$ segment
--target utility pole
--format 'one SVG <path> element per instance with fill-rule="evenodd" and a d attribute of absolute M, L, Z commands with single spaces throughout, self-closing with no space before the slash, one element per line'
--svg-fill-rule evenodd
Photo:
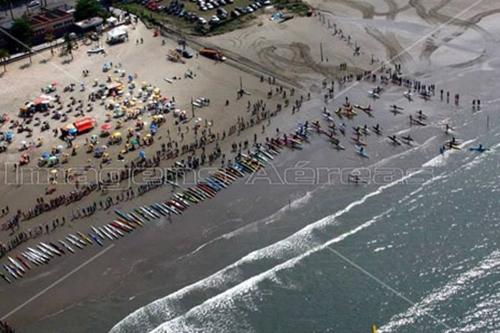
<path fill-rule="evenodd" d="M 238 95 L 242 96 L 241 97 L 245 94 L 246 94 L 245 90 L 243 88 L 242 78 L 241 75 L 239 79 L 240 81 L 240 88 L 238 92 Z"/>
<path fill-rule="evenodd" d="M 323 53 L 323 46 L 321 41 L 320 43 L 320 48 L 321 62 L 325 61 L 324 60 Z"/>
<path fill-rule="evenodd" d="M 194 101 L 192 96 L 191 98 L 191 104 L 192 118 L 196 117 L 195 116 L 194 107 Z"/>

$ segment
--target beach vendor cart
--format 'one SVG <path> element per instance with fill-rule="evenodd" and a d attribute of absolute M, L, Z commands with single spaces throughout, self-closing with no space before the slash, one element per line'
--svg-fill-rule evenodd
<path fill-rule="evenodd" d="M 96 123 L 95 119 L 90 117 L 84 117 L 77 119 L 75 122 L 68 124 L 61 128 L 61 134 L 63 138 L 67 137 L 68 136 L 75 136 L 87 132 L 91 130 L 95 127 Z"/>

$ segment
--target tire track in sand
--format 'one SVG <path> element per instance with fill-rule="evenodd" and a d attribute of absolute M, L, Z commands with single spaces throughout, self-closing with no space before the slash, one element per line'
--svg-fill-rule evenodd
<path fill-rule="evenodd" d="M 461 28 L 461 29 L 445 39 L 444 40 L 444 44 L 445 44 L 459 37 L 469 29 L 472 29 L 480 33 L 487 43 L 495 41 L 493 36 L 487 31 L 477 24 L 484 18 L 488 16 L 500 13 L 500 8 L 496 8 L 478 13 L 468 19 L 457 19 L 441 13 L 439 11 L 449 5 L 453 1 L 449 0 L 442 0 L 436 5 L 430 9 L 426 16 L 430 20 L 441 24 L 447 22 Z M 440 46 L 436 44 L 433 38 L 430 38 L 426 40 L 425 46 L 420 55 L 420 59 L 430 59 L 433 53 L 438 50 Z M 474 65 L 483 61 L 486 59 L 486 50 L 483 50 L 480 56 L 468 61 L 458 64 L 452 65 L 452 67 L 458 67 L 462 68 Z M 421 0 L 412 0 L 418 2 Z"/>
<path fill-rule="evenodd" d="M 374 17 L 375 13 L 375 7 L 371 4 L 367 2 L 354 0 L 333 0 L 333 2 L 346 6 L 359 11 L 361 12 L 364 19 L 371 19 Z"/>
<path fill-rule="evenodd" d="M 280 71 L 292 79 L 303 78 L 312 72 L 320 74 L 326 77 L 336 77 L 339 71 L 338 66 L 322 64 L 318 63 L 312 56 L 310 46 L 300 42 L 294 42 L 290 44 L 277 44 L 262 48 L 262 49 L 257 52 L 258 58 L 264 63 L 276 70 Z M 361 70 L 350 65 L 349 69 L 353 72 L 361 72 Z"/>
<path fill-rule="evenodd" d="M 385 47 L 387 54 L 388 59 L 392 62 L 402 63 L 409 62 L 413 60 L 412 56 L 404 49 L 397 39 L 396 35 L 392 32 L 388 32 L 384 33 L 378 29 L 373 27 L 366 27 L 365 29 L 366 33 L 376 40 Z"/>

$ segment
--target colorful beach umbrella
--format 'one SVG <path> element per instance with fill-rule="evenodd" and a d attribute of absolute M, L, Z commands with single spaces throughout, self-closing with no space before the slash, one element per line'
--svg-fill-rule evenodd
<path fill-rule="evenodd" d="M 101 126 L 101 130 L 104 131 L 109 131 L 112 127 L 113 126 L 109 123 L 105 123 Z"/>

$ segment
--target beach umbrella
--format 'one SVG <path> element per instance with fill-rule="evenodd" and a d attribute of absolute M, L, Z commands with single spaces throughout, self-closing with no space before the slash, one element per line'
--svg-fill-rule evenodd
<path fill-rule="evenodd" d="M 97 134 L 96 136 L 95 134 L 91 136 L 91 140 L 95 140 L 94 141 L 98 139 Z"/>
<path fill-rule="evenodd" d="M 61 145 L 59 145 L 55 148 L 57 148 L 57 150 L 63 150 L 64 147 Z"/>
<path fill-rule="evenodd" d="M 58 170 L 57 169 L 53 169 L 49 172 L 53 175 L 54 175 L 58 173 Z"/>
<path fill-rule="evenodd" d="M 146 157 L 146 155 L 144 151 L 142 149 L 139 153 L 139 157 L 142 159 L 145 159 Z"/>
<path fill-rule="evenodd" d="M 111 129 L 112 125 L 108 123 L 104 123 L 101 127 L 101 130 L 104 131 L 109 131 Z"/>
<path fill-rule="evenodd" d="M 48 159 L 50 156 L 51 155 L 47 152 L 42 152 L 41 157 L 44 159 Z"/>
<path fill-rule="evenodd" d="M 136 138 L 134 138 L 130 140 L 130 143 L 133 145 L 138 145 L 138 142 Z"/>
<path fill-rule="evenodd" d="M 77 133 L 77 129 L 75 128 L 70 128 L 68 131 L 69 134 L 72 135 L 76 135 Z"/>

